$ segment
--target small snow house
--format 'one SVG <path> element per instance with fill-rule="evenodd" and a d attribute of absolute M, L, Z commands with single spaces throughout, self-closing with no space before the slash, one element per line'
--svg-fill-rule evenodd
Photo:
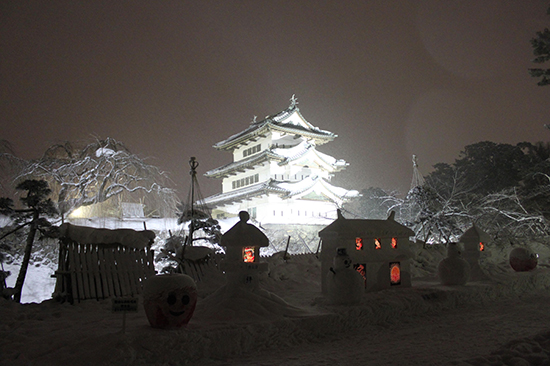
<path fill-rule="evenodd" d="M 224 260 L 220 265 L 221 270 L 225 272 L 227 277 L 228 283 L 235 285 L 240 284 L 252 288 L 258 287 L 258 273 L 267 271 L 268 267 L 268 263 L 260 263 L 260 255 L 259 251 L 260 247 L 267 247 L 269 244 L 269 240 L 265 234 L 255 226 L 247 223 L 250 217 L 247 211 L 242 211 L 239 213 L 240 221 L 237 223 L 222 236 L 220 244 L 226 251 L 226 256 Z"/>
<path fill-rule="evenodd" d="M 322 241 L 321 259 L 322 281 L 322 290 L 325 295 L 327 291 L 326 275 L 332 266 L 332 262 L 338 248 L 345 248 L 351 259 L 352 265 L 364 278 L 366 291 L 376 291 L 396 286 L 411 287 L 410 264 L 410 242 L 409 238 L 415 234 L 412 230 L 400 224 L 394 220 L 394 212 L 385 220 L 353 219 L 345 219 L 338 209 L 338 218 L 318 233 Z"/>

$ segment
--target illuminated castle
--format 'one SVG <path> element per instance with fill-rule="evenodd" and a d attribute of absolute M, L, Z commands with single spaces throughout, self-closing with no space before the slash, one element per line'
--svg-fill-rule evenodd
<path fill-rule="evenodd" d="M 233 152 L 233 162 L 205 173 L 208 178 L 222 179 L 222 193 L 206 198 L 205 203 L 213 209 L 212 214 L 213 218 L 227 218 L 237 216 L 240 211 L 247 211 L 251 218 L 263 224 L 299 224 L 322 225 L 337 218 L 337 209 L 347 199 L 358 195 L 358 191 L 352 191 L 329 184 L 333 174 L 344 169 L 349 164 L 317 151 L 317 147 L 333 140 L 337 135 L 313 126 L 300 113 L 296 100 L 293 96 L 287 109 L 258 121 L 255 117 L 247 129 L 213 145 L 218 150 Z"/>

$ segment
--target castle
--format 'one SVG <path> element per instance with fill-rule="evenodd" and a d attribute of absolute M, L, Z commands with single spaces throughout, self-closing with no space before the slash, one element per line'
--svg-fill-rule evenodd
<path fill-rule="evenodd" d="M 233 155 L 233 162 L 209 171 L 205 175 L 210 178 L 222 179 L 222 193 L 205 198 L 205 204 L 212 208 L 212 216 L 219 219 L 234 217 L 241 211 L 247 211 L 252 218 L 263 226 L 271 224 L 278 225 L 325 225 L 337 218 L 337 210 L 345 200 L 357 196 L 359 192 L 335 186 L 330 183 L 332 176 L 347 167 L 348 163 L 318 151 L 316 147 L 332 141 L 338 135 L 313 126 L 302 116 L 293 95 L 288 108 L 276 114 L 268 116 L 257 122 L 256 117 L 246 129 L 214 145 L 215 149 L 222 151 L 231 151 Z"/>

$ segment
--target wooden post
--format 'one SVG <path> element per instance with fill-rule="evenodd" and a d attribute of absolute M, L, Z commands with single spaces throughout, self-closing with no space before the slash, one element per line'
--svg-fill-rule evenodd
<path fill-rule="evenodd" d="M 287 242 L 285 251 L 283 257 L 284 260 L 288 260 L 289 258 L 288 253 L 289 245 L 291 237 L 290 234 L 287 241 Z"/>

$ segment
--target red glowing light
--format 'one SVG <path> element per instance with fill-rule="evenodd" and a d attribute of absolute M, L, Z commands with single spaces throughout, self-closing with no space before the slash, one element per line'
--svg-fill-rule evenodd
<path fill-rule="evenodd" d="M 400 275 L 400 263 L 398 262 L 392 262 L 394 263 L 390 263 L 390 279 L 391 285 L 399 285 L 401 280 Z"/>
<path fill-rule="evenodd" d="M 376 238 L 375 240 L 374 238 L 375 249 L 381 249 L 381 243 L 380 239 Z"/>
<path fill-rule="evenodd" d="M 361 238 L 356 238 L 356 246 L 355 244 L 356 250 L 362 250 L 363 248 L 363 239 Z"/>
<path fill-rule="evenodd" d="M 391 244 L 392 248 L 397 248 L 397 238 L 393 237 L 391 240 Z"/>
<path fill-rule="evenodd" d="M 484 245 L 481 241 L 479 244 L 479 251 L 484 251 Z"/>
<path fill-rule="evenodd" d="M 255 258 L 254 247 L 245 247 L 243 250 L 243 261 L 246 262 L 254 262 Z"/>
<path fill-rule="evenodd" d="M 366 268 L 365 264 L 355 264 L 354 267 L 355 270 L 361 274 L 364 279 L 366 279 Z"/>

